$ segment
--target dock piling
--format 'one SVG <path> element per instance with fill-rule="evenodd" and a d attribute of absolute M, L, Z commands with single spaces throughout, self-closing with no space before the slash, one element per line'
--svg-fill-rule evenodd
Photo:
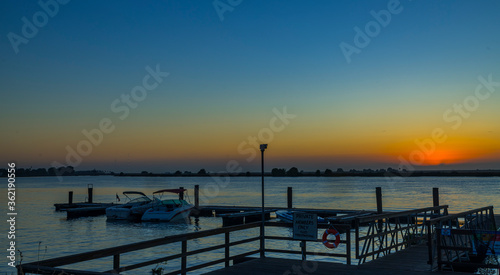
<path fill-rule="evenodd" d="M 70 206 L 73 202 L 73 191 L 69 191 L 68 196 L 68 204 L 70 204 Z"/>
<path fill-rule="evenodd" d="M 93 184 L 88 184 L 88 203 L 93 203 Z"/>
<path fill-rule="evenodd" d="M 195 208 L 198 209 L 199 207 L 199 185 L 195 185 L 194 188 L 194 196 Z"/>
<path fill-rule="evenodd" d="M 383 210 L 382 203 L 382 192 L 381 187 L 376 187 L 376 196 L 377 208 L 377 212 L 378 214 L 382 214 Z"/>
<path fill-rule="evenodd" d="M 433 188 L 433 206 L 435 207 L 439 206 L 439 188 Z M 433 213 L 439 214 L 439 210 L 435 210 L 435 212 Z"/>
<path fill-rule="evenodd" d="M 293 193 L 292 187 L 288 187 L 287 190 L 287 208 L 290 209 L 292 209 L 293 204 L 292 206 L 293 201 L 292 197 Z"/>
<path fill-rule="evenodd" d="M 382 214 L 383 210 L 382 203 L 382 192 L 381 187 L 376 187 L 376 196 L 377 208 L 377 212 L 378 214 Z M 379 220 L 378 224 L 379 230 L 382 230 L 383 225 L 383 221 L 381 220 Z"/>

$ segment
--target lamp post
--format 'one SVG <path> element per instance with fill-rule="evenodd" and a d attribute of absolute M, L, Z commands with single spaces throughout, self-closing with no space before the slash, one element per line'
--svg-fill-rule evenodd
<path fill-rule="evenodd" d="M 267 150 L 267 144 L 262 144 L 260 145 L 261 157 L 261 167 L 262 187 L 262 215 L 261 219 L 260 240 L 260 248 L 261 248 L 260 252 L 260 256 L 261 258 L 265 258 L 265 231 L 264 233 L 265 219 L 264 197 L 264 152 L 266 148 Z"/>

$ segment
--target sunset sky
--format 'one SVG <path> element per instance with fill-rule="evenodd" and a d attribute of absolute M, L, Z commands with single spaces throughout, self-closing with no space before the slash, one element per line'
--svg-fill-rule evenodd
<path fill-rule="evenodd" d="M 0 1 L 0 71 L 2 136 L 0 146 L 2 164 L 15 160 L 20 167 L 47 168 L 53 165 L 74 165 L 76 170 L 99 169 L 120 172 L 197 170 L 224 171 L 235 165 L 243 171 L 259 171 L 261 154 L 254 145 L 267 142 L 266 167 L 297 167 L 301 170 L 384 168 L 447 169 L 500 169 L 500 1 L 481 1 L 250 1 L 246 0 L 186 1 L 19 1 Z"/>

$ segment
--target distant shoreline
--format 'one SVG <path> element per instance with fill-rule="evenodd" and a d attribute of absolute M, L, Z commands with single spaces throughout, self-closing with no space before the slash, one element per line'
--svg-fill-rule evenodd
<path fill-rule="evenodd" d="M 500 177 L 500 170 L 453 170 L 431 171 L 419 170 L 417 171 L 413 171 L 371 172 L 365 172 L 361 171 L 353 172 L 333 172 L 327 175 L 323 173 L 319 174 L 319 175 L 314 172 L 301 172 L 300 174 L 292 176 L 286 175 L 273 175 L 269 172 L 263 173 L 267 177 L 284 177 L 288 178 L 293 177 Z M 172 174 L 150 173 L 146 174 L 142 173 L 124 173 L 114 174 L 114 176 L 121 177 L 229 177 L 261 177 L 261 172 L 247 172 L 245 173 L 213 173 L 200 175 L 195 173 L 178 175 Z"/>
<path fill-rule="evenodd" d="M 355 170 L 347 171 L 335 171 L 327 170 L 323 172 L 318 171 L 314 172 L 297 172 L 292 174 L 288 173 L 276 173 L 273 168 L 273 172 L 265 172 L 265 177 L 284 177 L 288 178 L 293 177 L 500 177 L 500 170 L 418 170 L 414 171 L 398 170 L 369 170 L 359 171 Z M 16 173 L 16 177 L 52 177 L 91 176 L 105 176 L 128 177 L 261 177 L 261 172 L 221 173 L 213 173 L 207 172 L 199 173 L 183 172 L 178 171 L 175 173 L 155 173 L 144 171 L 140 173 L 118 173 L 107 171 L 91 170 L 93 171 L 72 171 L 71 173 L 57 174 L 32 173 L 26 172 L 20 173 Z M 0 177 L 7 177 L 9 174 L 0 172 Z"/>

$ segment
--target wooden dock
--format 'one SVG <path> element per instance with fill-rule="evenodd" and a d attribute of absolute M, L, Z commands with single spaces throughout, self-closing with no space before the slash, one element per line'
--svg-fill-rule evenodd
<path fill-rule="evenodd" d="M 32 273 L 37 274 L 46 274 L 52 272 L 86 275 L 91 274 L 84 270 L 68 270 L 62 267 L 72 264 L 107 258 L 109 266 L 101 271 L 103 274 L 129 271 L 167 261 L 178 260 L 176 265 L 169 266 L 168 274 L 186 274 L 192 272 L 200 272 L 204 268 L 223 263 L 225 268 L 206 274 L 333 274 L 424 274 L 447 273 L 441 270 L 458 270 L 461 266 L 496 268 L 500 267 L 471 261 L 469 252 L 473 249 L 471 239 L 464 234 L 477 234 L 477 230 L 493 230 L 497 228 L 499 216 L 494 215 L 492 205 L 455 214 L 448 214 L 448 205 L 440 205 L 435 194 L 434 206 L 430 207 L 396 212 L 382 212 L 381 191 L 377 187 L 377 211 L 306 209 L 299 210 L 313 213 L 332 214 L 331 225 L 318 224 L 318 229 L 334 228 L 343 233 L 338 245 L 344 247 L 323 252 L 307 250 L 306 242 L 322 242 L 322 239 L 301 241 L 301 246 L 288 247 L 287 242 L 298 242 L 289 234 L 276 235 L 276 230 L 269 230 L 265 228 L 293 228 L 291 223 L 258 221 L 196 232 L 182 234 L 76 254 L 19 265 L 18 274 Z M 128 263 L 120 261 L 122 254 L 175 243 L 178 243 L 178 251 L 173 251 L 168 255 L 160 255 L 155 259 L 146 259 L 142 262 Z M 214 216 L 224 215 L 238 219 L 249 217 L 258 220 L 258 208 L 241 207 L 212 206 L 199 208 Z M 193 245 L 197 240 L 219 235 L 225 240 L 203 248 Z M 222 249 L 224 254 L 215 253 L 202 262 L 190 263 L 188 258 Z M 328 257 L 337 261 L 311 261 L 314 256 Z M 287 255 L 300 255 L 309 261 L 287 259 Z M 284 254 L 282 258 L 271 258 L 269 253 Z M 287 209 L 298 210 L 289 203 Z M 441 233 L 442 229 L 452 233 Z M 261 230 L 247 230 L 253 228 Z"/>
<path fill-rule="evenodd" d="M 440 272 L 433 272 L 429 270 L 429 265 L 419 266 L 422 268 L 427 268 L 427 270 L 415 270 L 411 264 L 415 262 L 414 259 L 407 264 L 401 261 L 408 260 L 407 256 L 412 253 L 410 248 L 408 252 L 402 256 L 398 253 L 391 255 L 393 263 L 387 266 L 385 261 L 375 261 L 370 265 L 366 264 L 357 266 L 338 263 L 311 261 L 306 261 L 278 258 L 274 258 L 254 259 L 222 269 L 206 273 L 208 275 L 252 275 L 257 274 L 261 275 L 304 274 L 326 275 L 337 274 L 384 275 L 398 275 L 402 274 L 409 275 L 419 275 L 454 274 L 458 275 L 463 274 L 469 274 L 471 273 L 449 272 L 444 271 Z M 415 253 L 420 253 L 420 249 L 415 249 Z M 425 254 L 419 256 L 425 259 Z"/>

